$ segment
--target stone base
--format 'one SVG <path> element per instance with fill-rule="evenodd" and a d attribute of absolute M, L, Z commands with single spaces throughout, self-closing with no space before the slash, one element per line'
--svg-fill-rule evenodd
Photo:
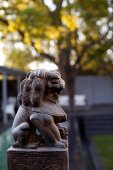
<path fill-rule="evenodd" d="M 7 152 L 8 160 L 8 170 L 69 170 L 68 166 L 68 150 L 66 149 L 62 149 L 53 147 L 49 148 L 50 147 L 46 148 L 30 149 L 16 148 L 10 147 Z"/>

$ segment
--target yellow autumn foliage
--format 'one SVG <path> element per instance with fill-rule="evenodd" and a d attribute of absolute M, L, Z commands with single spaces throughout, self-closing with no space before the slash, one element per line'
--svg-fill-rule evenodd
<path fill-rule="evenodd" d="M 64 43 L 60 45 L 60 49 L 64 49 L 67 48 L 67 45 L 65 41 Z"/>
<path fill-rule="evenodd" d="M 33 34 L 37 34 L 38 33 L 38 29 L 34 28 L 33 27 L 32 32 Z"/>
<path fill-rule="evenodd" d="M 22 31 L 25 31 L 26 30 L 26 26 L 23 24 L 22 23 L 20 27 Z"/>
<path fill-rule="evenodd" d="M 36 40 L 35 43 L 35 45 L 34 45 L 36 49 L 40 52 L 42 51 L 41 46 L 41 44 L 39 40 Z"/>
<path fill-rule="evenodd" d="M 74 46 L 76 45 L 76 41 L 73 37 L 73 39 L 71 39 L 71 43 L 73 47 Z"/>
<path fill-rule="evenodd" d="M 89 70 L 87 69 L 91 70 L 93 67 L 93 69 L 97 67 L 97 62 L 94 60 L 91 61 L 83 67 L 85 68 L 83 69 L 85 69 Z"/>
<path fill-rule="evenodd" d="M 93 40 L 97 40 L 98 38 L 98 34 L 97 33 L 93 33 L 92 35 L 91 33 L 91 36 Z"/>
<path fill-rule="evenodd" d="M 62 16 L 61 19 L 63 24 L 71 31 L 73 31 L 78 28 L 77 18 L 79 18 L 75 15 L 74 15 L 64 12 L 62 12 Z"/>
<path fill-rule="evenodd" d="M 24 37 L 24 41 L 27 45 L 31 45 L 31 41 L 30 36 L 28 32 L 25 32 Z"/>
<path fill-rule="evenodd" d="M 15 32 L 17 30 L 17 26 L 15 22 L 11 20 L 9 21 L 8 22 L 9 26 L 8 24 L 8 30 L 12 32 Z"/>
<path fill-rule="evenodd" d="M 7 28 L 5 26 L 3 30 L 2 28 L 2 32 L 4 36 L 6 36 L 8 32 Z"/>
<path fill-rule="evenodd" d="M 67 33 L 67 29 L 65 27 L 61 26 L 59 26 L 57 30 L 60 32 L 58 33 Z"/>
<path fill-rule="evenodd" d="M 58 29 L 55 29 L 55 27 L 51 27 L 49 26 L 45 33 L 46 36 L 50 39 L 58 39 L 60 35 L 60 31 L 59 33 Z"/>
<path fill-rule="evenodd" d="M 25 2 L 23 3 L 19 3 L 17 6 L 17 7 L 19 10 L 23 10 L 26 9 L 26 5 Z"/>

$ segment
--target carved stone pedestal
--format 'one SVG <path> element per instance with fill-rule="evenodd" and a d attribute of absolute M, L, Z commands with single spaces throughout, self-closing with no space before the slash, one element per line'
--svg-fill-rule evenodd
<path fill-rule="evenodd" d="M 30 149 L 26 148 L 28 149 L 15 148 L 11 147 L 12 148 L 9 148 L 7 153 L 8 157 L 8 170 L 69 170 L 68 166 L 68 150 L 66 149 L 51 147 L 46 148 Z"/>

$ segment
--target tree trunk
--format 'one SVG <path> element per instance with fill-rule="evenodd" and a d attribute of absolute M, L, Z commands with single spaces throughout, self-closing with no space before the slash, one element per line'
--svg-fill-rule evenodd
<path fill-rule="evenodd" d="M 72 111 L 74 110 L 74 102 L 75 86 L 75 81 L 76 73 L 74 68 L 73 70 L 73 66 L 70 65 L 70 49 L 62 49 L 61 51 L 60 49 L 59 58 L 59 69 L 63 79 L 65 80 L 66 84 L 66 90 L 65 90 L 67 93 L 69 97 L 69 110 Z"/>
<path fill-rule="evenodd" d="M 66 84 L 66 90 L 69 96 L 69 116 L 68 114 L 69 120 L 69 125 L 70 123 L 69 130 L 69 144 L 70 164 L 70 168 L 72 168 L 73 170 L 74 166 L 76 170 L 86 170 L 84 159 L 82 145 L 80 136 L 79 132 L 79 128 L 77 120 L 73 117 L 72 118 L 71 114 L 77 114 L 73 112 L 75 112 L 75 107 L 77 107 L 73 104 L 75 104 L 74 99 L 75 94 L 76 90 L 75 84 L 77 75 L 69 65 L 65 66 L 64 66 L 61 61 L 61 64 L 59 65 L 59 69 L 61 73 L 63 79 L 65 80 Z"/>
<path fill-rule="evenodd" d="M 76 75 L 74 76 L 70 77 L 72 76 L 67 76 L 66 78 L 66 82 L 67 90 L 69 97 L 69 109 L 72 113 L 74 110 L 75 104 L 74 106 L 75 102 L 74 103 L 75 90 L 75 83 Z"/>
<path fill-rule="evenodd" d="M 74 111 L 74 107 L 75 107 L 74 105 L 75 101 L 74 103 L 74 98 L 76 90 L 75 82 L 76 80 L 76 74 L 74 74 L 71 70 L 69 66 L 68 68 L 68 66 L 63 68 L 61 65 L 60 67 L 59 67 L 62 78 L 64 79 L 66 84 L 66 88 L 65 92 L 68 94 L 69 98 L 69 111 L 73 112 Z"/>

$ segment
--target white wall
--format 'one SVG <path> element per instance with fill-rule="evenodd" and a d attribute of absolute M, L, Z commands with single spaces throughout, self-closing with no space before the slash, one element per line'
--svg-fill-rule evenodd
<path fill-rule="evenodd" d="M 78 94 L 82 94 L 86 95 L 86 99 L 88 103 L 88 104 L 92 105 L 93 104 L 113 104 L 113 77 L 107 76 L 79 76 L 78 78 L 77 76 L 76 85 L 76 93 Z"/>

